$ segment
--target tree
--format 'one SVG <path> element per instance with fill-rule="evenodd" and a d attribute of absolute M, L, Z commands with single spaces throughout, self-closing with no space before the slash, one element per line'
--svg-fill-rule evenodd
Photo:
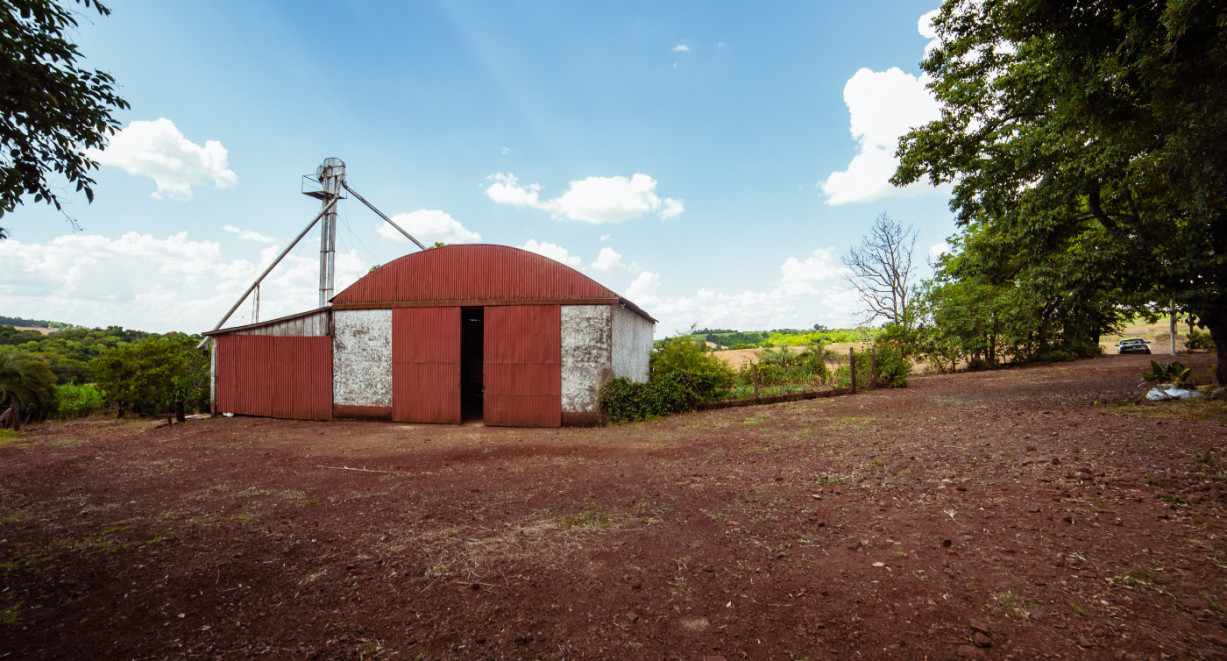
<path fill-rule="evenodd" d="M 0 346 L 0 406 L 6 407 L 0 410 L 0 428 L 20 429 L 22 423 L 28 418 L 43 419 L 50 413 L 55 401 L 55 378 L 44 359 L 40 356 L 6 346 Z"/>
<path fill-rule="evenodd" d="M 1074 256 L 1095 259 L 1068 260 L 1060 279 L 1102 278 L 1133 302 L 1175 300 L 1208 327 L 1219 348 L 1217 381 L 1227 382 L 1227 154 L 1227 28 L 1219 3 L 1191 0 L 1052 3 L 1041 0 L 947 0 L 935 21 L 939 44 L 922 64 L 941 107 L 941 118 L 909 133 L 900 142 L 901 164 L 892 181 L 902 186 L 926 176 L 933 183 L 953 182 L 952 206 L 963 231 L 985 230 L 999 246 L 999 265 L 1018 276 L 1027 268 Z M 1087 274 L 1071 270 L 1093 262 L 1101 270 Z M 1112 301 L 1086 299 L 1095 305 L 1110 306 Z"/>
<path fill-rule="evenodd" d="M 858 247 L 853 247 L 843 259 L 843 263 L 853 272 L 848 281 L 856 288 L 858 295 L 867 308 L 867 317 L 860 323 L 867 324 L 881 317 L 890 323 L 909 326 L 908 312 L 914 249 L 918 233 L 913 226 L 905 227 L 884 213 L 876 218 L 869 232 Z"/>
<path fill-rule="evenodd" d="M 134 344 L 125 344 L 104 351 L 91 362 L 97 386 L 103 391 L 104 401 L 117 407 L 117 412 L 120 417 L 130 412 L 146 416 L 168 411 L 175 400 L 185 400 L 187 410 L 200 410 L 207 404 L 208 386 L 208 358 L 194 348 L 199 339 L 180 334 L 150 337 Z"/>
<path fill-rule="evenodd" d="M 62 203 L 48 178 L 55 172 L 92 202 L 94 181 L 88 174 L 99 165 L 85 155 L 86 148 L 102 148 L 119 125 L 111 113 L 113 109 L 127 109 L 130 105 L 117 95 L 114 78 L 108 73 L 80 68 L 77 60 L 82 57 L 75 44 L 67 40 L 64 33 L 78 26 L 76 11 L 56 0 L 0 0 L 0 218 L 15 209 L 25 195 L 32 195 L 35 202 L 47 202 L 62 211 Z M 101 16 L 109 15 L 109 9 L 94 0 L 77 0 L 81 5 L 94 8 Z M 8 234 L 0 227 L 0 240 Z"/>

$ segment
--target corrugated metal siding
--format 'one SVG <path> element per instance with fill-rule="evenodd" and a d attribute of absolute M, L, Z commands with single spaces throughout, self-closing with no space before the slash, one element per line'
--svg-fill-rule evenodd
<path fill-rule="evenodd" d="M 527 305 L 487 307 L 484 316 L 484 420 L 487 425 L 521 426 L 561 426 L 561 368 L 560 305 Z"/>
<path fill-rule="evenodd" d="M 333 299 L 334 308 L 383 306 L 395 307 L 399 304 L 429 302 L 480 305 L 534 301 L 562 302 L 573 301 L 589 303 L 618 301 L 617 294 L 572 268 L 540 255 L 509 246 L 479 245 L 446 246 L 404 256 L 379 268 L 360 279 Z"/>
<path fill-rule="evenodd" d="M 332 343 L 329 337 L 279 337 L 255 335 L 222 335 L 217 338 L 217 390 L 219 412 L 292 419 L 330 420 L 332 416 Z"/>
<path fill-rule="evenodd" d="M 392 318 L 392 369 L 393 373 L 392 398 L 393 419 L 399 421 L 437 423 L 461 423 L 460 374 L 461 307 L 440 307 L 435 308 L 404 308 L 394 310 Z"/>

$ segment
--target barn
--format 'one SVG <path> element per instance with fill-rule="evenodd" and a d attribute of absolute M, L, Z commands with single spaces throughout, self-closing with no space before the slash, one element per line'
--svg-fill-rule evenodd
<path fill-rule="evenodd" d="M 655 320 L 636 305 L 576 270 L 540 255 L 506 245 L 449 245 L 407 255 L 374 270 L 331 299 L 330 306 L 264 322 L 205 333 L 211 345 L 213 412 L 297 419 L 369 418 L 419 423 L 459 423 L 478 420 L 497 426 L 550 426 L 591 424 L 599 421 L 598 389 L 613 376 L 647 381 Z"/>

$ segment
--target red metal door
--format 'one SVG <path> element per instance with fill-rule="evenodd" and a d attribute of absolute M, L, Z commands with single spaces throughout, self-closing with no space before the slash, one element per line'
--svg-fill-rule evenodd
<path fill-rule="evenodd" d="M 493 306 L 484 308 L 484 420 L 487 425 L 559 427 L 561 422 L 561 368 L 560 305 L 528 305 L 524 306 Z"/>
<path fill-rule="evenodd" d="M 399 308 L 393 310 L 393 339 L 392 343 L 393 363 L 393 421 L 460 424 L 461 419 L 460 363 L 461 353 L 461 307 L 438 307 L 434 308 Z"/>
<path fill-rule="evenodd" d="M 242 335 L 225 335 L 217 337 L 217 398 L 219 412 L 292 419 L 327 420 L 332 419 L 332 338 Z"/>

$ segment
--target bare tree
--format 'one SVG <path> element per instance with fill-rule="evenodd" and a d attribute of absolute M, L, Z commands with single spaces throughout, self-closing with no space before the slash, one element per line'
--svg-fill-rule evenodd
<path fill-rule="evenodd" d="M 852 271 L 849 281 L 856 289 L 867 310 L 867 316 L 863 322 L 867 324 L 881 317 L 890 322 L 905 325 L 913 263 L 913 252 L 917 238 L 917 229 L 913 226 L 906 227 L 884 213 L 875 219 L 872 227 L 859 246 L 853 247 L 843 259 L 843 263 Z"/>

